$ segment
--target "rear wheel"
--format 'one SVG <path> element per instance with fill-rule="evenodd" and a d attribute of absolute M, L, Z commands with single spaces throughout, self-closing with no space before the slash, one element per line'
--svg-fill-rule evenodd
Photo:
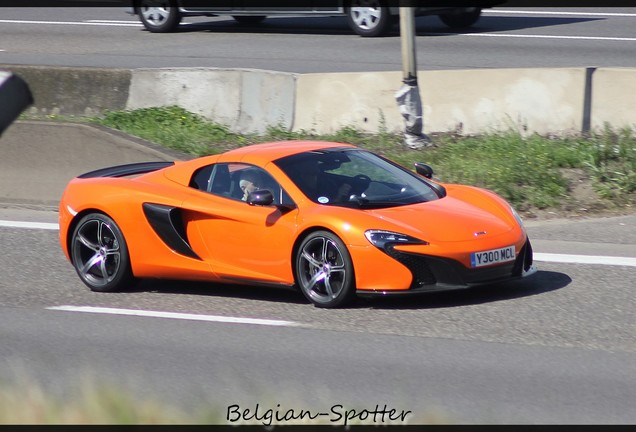
<path fill-rule="evenodd" d="M 345 305 L 355 297 L 355 279 L 352 261 L 349 253 L 343 242 L 333 233 L 326 231 L 316 231 L 305 237 L 301 243 L 295 258 L 295 271 L 296 283 L 308 300 L 318 307 L 333 308 Z"/>
<path fill-rule="evenodd" d="M 443 14 L 438 16 L 443 23 L 452 28 L 462 28 L 469 27 L 476 23 L 479 19 L 481 15 L 481 8 L 472 8 L 462 12 Z"/>
<path fill-rule="evenodd" d="M 346 15 L 348 23 L 352 30 L 359 35 L 365 37 L 375 37 L 385 35 L 397 22 L 397 17 L 392 15 L 388 7 L 382 7 L 380 0 L 352 0 L 348 8 L 346 8 Z"/>
<path fill-rule="evenodd" d="M 111 292 L 121 290 L 131 285 L 134 279 L 132 273 L 127 246 L 121 230 L 111 218 L 101 213 L 92 213 L 83 217 L 76 226 L 72 235 L 70 249 L 73 264 L 80 278 L 91 290 L 101 292 Z"/>
<path fill-rule="evenodd" d="M 178 27 L 181 21 L 182 16 L 178 9 L 175 5 L 174 1 L 168 0 L 140 0 L 139 5 L 137 9 L 139 17 L 142 23 L 147 30 L 154 33 L 166 33 L 175 31 Z"/>

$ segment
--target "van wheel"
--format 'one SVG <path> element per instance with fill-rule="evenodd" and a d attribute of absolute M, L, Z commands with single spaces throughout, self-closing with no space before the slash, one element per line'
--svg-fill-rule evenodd
<path fill-rule="evenodd" d="M 391 15 L 389 8 L 380 6 L 381 2 L 377 0 L 352 0 L 349 7 L 346 8 L 346 13 L 347 21 L 352 30 L 359 35 L 365 37 L 373 37 L 382 36 L 389 32 L 393 26 L 397 23 L 397 16 Z"/>
<path fill-rule="evenodd" d="M 166 33 L 175 31 L 178 27 L 181 21 L 182 16 L 178 9 L 175 5 L 174 1 L 168 0 L 140 0 L 137 10 L 138 15 L 142 23 L 147 30 L 154 33 Z"/>

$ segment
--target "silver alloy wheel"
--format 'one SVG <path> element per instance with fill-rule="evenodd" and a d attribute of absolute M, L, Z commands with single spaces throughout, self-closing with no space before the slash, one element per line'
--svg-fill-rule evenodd
<path fill-rule="evenodd" d="M 121 262 L 120 246 L 116 236 L 110 225 L 101 219 L 88 219 L 77 230 L 73 240 L 73 261 L 79 274 L 90 286 L 98 288 L 111 283 L 119 273 Z"/>
<path fill-rule="evenodd" d="M 352 21 L 354 22 L 357 27 L 366 30 L 372 30 L 376 28 L 379 24 L 380 20 L 382 16 L 382 12 L 381 8 L 377 7 L 351 7 L 350 13 Z"/>
<path fill-rule="evenodd" d="M 147 30 L 154 33 L 168 33 L 177 30 L 182 18 L 181 14 L 175 0 L 140 0 L 140 3 L 136 10 L 142 23 Z"/>
<path fill-rule="evenodd" d="M 316 236 L 303 245 L 298 260 L 298 273 L 299 283 L 304 293 L 315 303 L 322 304 L 334 301 L 342 292 L 347 287 L 348 281 L 347 267 L 342 253 L 338 245 L 332 239 L 322 236 Z"/>
<path fill-rule="evenodd" d="M 163 25 L 167 21 L 170 16 L 171 11 L 168 6 L 168 1 L 165 6 L 153 7 L 141 7 L 140 12 L 144 19 L 150 24 L 158 27 Z"/>
<path fill-rule="evenodd" d="M 389 32 L 393 26 L 397 23 L 397 15 L 393 15 L 390 8 L 385 5 L 387 1 L 375 0 L 348 0 L 348 7 L 345 8 L 347 22 L 351 29 L 360 36 L 367 37 L 375 37 L 382 36 Z"/>

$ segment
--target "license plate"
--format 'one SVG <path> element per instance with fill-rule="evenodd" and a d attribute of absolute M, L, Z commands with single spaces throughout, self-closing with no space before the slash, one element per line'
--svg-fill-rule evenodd
<path fill-rule="evenodd" d="M 471 262 L 471 267 L 481 267 L 504 262 L 513 261 L 515 260 L 515 245 L 486 251 L 472 253 L 470 254 Z"/>

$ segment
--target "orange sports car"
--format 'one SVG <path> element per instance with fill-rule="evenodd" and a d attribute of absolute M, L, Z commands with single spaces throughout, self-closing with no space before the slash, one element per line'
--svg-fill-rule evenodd
<path fill-rule="evenodd" d="M 317 307 L 344 306 L 358 294 L 413 293 L 462 288 L 520 278 L 535 273 L 531 245 L 519 216 L 506 201 L 491 191 L 463 185 L 434 182 L 430 166 L 415 163 L 415 172 L 373 153 L 349 144 L 313 141 L 286 141 L 253 145 L 187 161 L 138 163 L 105 168 L 81 175 L 69 182 L 59 205 L 61 247 L 82 280 L 92 291 L 124 291 L 138 278 L 181 279 L 297 288 Z"/>

